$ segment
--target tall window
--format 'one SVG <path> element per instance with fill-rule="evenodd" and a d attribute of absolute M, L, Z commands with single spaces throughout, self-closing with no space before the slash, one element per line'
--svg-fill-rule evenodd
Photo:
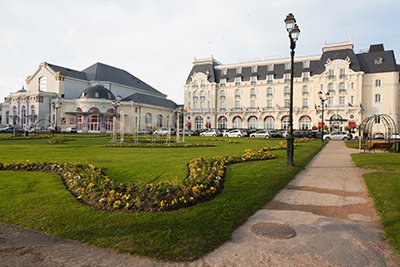
<path fill-rule="evenodd" d="M 218 129 L 226 129 L 227 127 L 227 119 L 224 117 L 220 117 L 218 120 Z"/>
<path fill-rule="evenodd" d="M 273 103 L 272 99 L 268 99 L 266 104 L 267 104 L 266 108 L 267 106 L 267 109 L 272 109 L 273 107 Z"/>
<path fill-rule="evenodd" d="M 274 76 L 273 74 L 269 74 L 265 77 L 267 78 L 267 83 L 269 83 L 269 84 L 273 82 Z"/>
<path fill-rule="evenodd" d="M 257 76 L 251 76 L 250 79 L 250 81 L 252 85 L 256 84 L 257 80 Z"/>
<path fill-rule="evenodd" d="M 346 76 L 345 73 L 345 69 L 341 68 L 343 69 L 340 69 L 339 79 L 340 78 L 344 78 Z"/>
<path fill-rule="evenodd" d="M 341 106 L 345 106 L 346 102 L 345 101 L 345 96 L 340 96 L 339 99 L 339 105 Z"/>
<path fill-rule="evenodd" d="M 255 88 L 251 88 L 250 91 L 250 97 L 255 97 L 256 95 L 256 89 Z"/>
<path fill-rule="evenodd" d="M 235 85 L 238 86 L 240 85 L 241 81 L 241 77 L 235 77 Z"/>
<path fill-rule="evenodd" d="M 242 128 L 242 119 L 239 117 L 235 117 L 233 120 L 233 127 L 236 128 Z"/>
<path fill-rule="evenodd" d="M 331 69 L 328 71 L 328 79 L 332 79 L 335 78 L 334 71 L 335 70 Z"/>
<path fill-rule="evenodd" d="M 340 82 L 339 85 L 339 92 L 345 92 L 346 91 L 345 84 L 344 82 Z"/>
<path fill-rule="evenodd" d="M 203 128 L 203 118 L 201 116 L 197 116 L 195 119 L 195 130 L 199 130 Z"/>
<path fill-rule="evenodd" d="M 25 125 L 26 123 L 26 114 L 27 116 L 26 111 L 26 107 L 24 106 L 21 107 L 21 112 L 22 124 Z"/>
<path fill-rule="evenodd" d="M 34 105 L 31 105 L 31 118 L 30 116 L 31 120 L 32 125 L 35 121 L 36 113 L 36 109 Z"/>
<path fill-rule="evenodd" d="M 288 82 L 289 80 L 290 82 L 291 77 L 291 73 L 284 73 L 284 81 Z"/>
<path fill-rule="evenodd" d="M 239 109 L 241 105 L 240 104 L 240 100 L 235 100 L 235 107 L 234 105 L 235 109 Z"/>
<path fill-rule="evenodd" d="M 163 126 L 163 116 L 160 114 L 158 114 L 156 118 L 156 127 L 158 128 L 162 128 Z"/>
<path fill-rule="evenodd" d="M 375 103 L 380 103 L 381 101 L 381 95 L 379 94 L 375 94 Z"/>
<path fill-rule="evenodd" d="M 282 118 L 281 123 L 281 129 L 285 129 L 285 130 L 289 128 L 289 118 L 290 117 L 286 116 Z"/>
<path fill-rule="evenodd" d="M 302 90 L 302 94 L 304 95 L 309 94 L 309 89 L 307 85 L 303 86 Z"/>
<path fill-rule="evenodd" d="M 267 98 L 269 96 L 273 96 L 273 89 L 270 87 L 268 87 L 267 90 Z"/>
<path fill-rule="evenodd" d="M 240 90 L 239 89 L 235 89 L 235 94 L 234 92 L 235 96 L 236 97 L 240 97 Z"/>
<path fill-rule="evenodd" d="M 89 111 L 90 114 L 89 117 L 88 131 L 92 131 L 96 132 L 100 131 L 100 126 L 101 126 L 100 122 L 101 118 L 99 109 L 94 107 L 92 107 Z"/>
<path fill-rule="evenodd" d="M 290 99 L 284 99 L 284 108 L 289 108 L 290 106 Z"/>
<path fill-rule="evenodd" d="M 303 98 L 302 101 L 302 108 L 308 108 L 309 107 L 308 102 L 308 98 Z"/>
<path fill-rule="evenodd" d="M 106 121 L 106 127 L 105 127 L 107 132 L 111 132 L 113 129 L 113 121 L 114 111 L 115 113 L 114 109 L 111 108 L 107 110 Z"/>
<path fill-rule="evenodd" d="M 332 97 L 328 97 L 327 99 L 327 103 L 329 106 L 333 106 L 334 104 L 334 98 Z"/>
<path fill-rule="evenodd" d="M 268 130 L 272 130 L 275 129 L 274 123 L 275 121 L 273 117 L 267 117 L 264 121 L 264 128 Z"/>
<path fill-rule="evenodd" d="M 250 103 L 250 107 L 254 109 L 255 107 L 256 109 L 256 100 L 251 100 Z"/>
<path fill-rule="evenodd" d="M 308 81 L 310 76 L 310 72 L 303 72 L 303 81 Z"/>
<path fill-rule="evenodd" d="M 330 93 L 334 93 L 334 88 L 332 83 L 329 83 L 328 86 L 328 92 Z"/>
<path fill-rule="evenodd" d="M 40 77 L 38 81 L 39 88 L 37 88 L 41 91 L 46 91 L 47 89 L 47 78 L 45 77 Z"/>
<path fill-rule="evenodd" d="M 257 129 L 258 125 L 258 121 L 256 117 L 251 117 L 248 121 L 248 128 L 251 129 Z"/>
<path fill-rule="evenodd" d="M 382 85 L 382 83 L 380 79 L 376 79 L 378 80 L 375 80 L 375 87 L 381 87 Z"/>
<path fill-rule="evenodd" d="M 146 113 L 145 118 L 145 124 L 147 128 L 151 128 L 152 124 L 152 114 L 150 113 Z"/>
<path fill-rule="evenodd" d="M 300 126 L 300 129 L 303 130 L 307 130 L 311 129 L 311 119 L 307 116 L 302 116 L 299 122 Z"/>
<path fill-rule="evenodd" d="M 290 88 L 287 86 L 285 86 L 284 89 L 284 96 L 286 96 L 290 95 Z"/>

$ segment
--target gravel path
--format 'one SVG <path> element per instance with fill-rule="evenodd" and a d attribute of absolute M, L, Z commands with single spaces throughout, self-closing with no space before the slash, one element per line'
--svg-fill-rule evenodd
<path fill-rule="evenodd" d="M 102 249 L 72 241 L 56 238 L 21 227 L 0 224 L 0 266 L 400 266 L 400 259 L 384 239 L 382 230 L 361 176 L 363 171 L 355 167 L 350 158 L 351 150 L 346 148 L 343 142 L 330 142 L 297 177 L 269 203 L 251 217 L 233 233 L 231 240 L 197 261 L 188 263 L 168 263 L 128 254 L 119 254 L 108 249 Z"/>

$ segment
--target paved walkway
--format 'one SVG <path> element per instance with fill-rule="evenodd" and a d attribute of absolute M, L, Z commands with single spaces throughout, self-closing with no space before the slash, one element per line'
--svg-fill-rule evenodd
<path fill-rule="evenodd" d="M 350 153 L 357 151 L 348 149 L 342 141 L 329 143 L 296 178 L 269 203 L 251 217 L 233 233 L 232 239 L 211 253 L 194 262 L 182 264 L 164 263 L 150 259 L 124 254 L 118 254 L 110 250 L 97 248 L 75 242 L 59 239 L 18 227 L 0 224 L 0 266 L 329 266 L 400 266 L 400 261 L 383 238 L 383 234 L 361 176 L 363 172 L 352 164 Z M 273 238 L 265 236 L 278 235 Z M 291 238 L 281 239 L 293 235 Z"/>

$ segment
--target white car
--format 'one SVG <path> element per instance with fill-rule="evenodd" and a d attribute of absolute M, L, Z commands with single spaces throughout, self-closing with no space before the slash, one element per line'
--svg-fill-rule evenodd
<path fill-rule="evenodd" d="M 263 138 L 265 139 L 270 137 L 270 135 L 268 131 L 266 130 L 259 130 L 254 133 L 250 134 L 250 137 L 253 138 Z"/>
<path fill-rule="evenodd" d="M 395 140 L 400 140 L 400 134 L 399 133 L 395 133 L 391 135 L 390 138 L 390 139 Z"/>
<path fill-rule="evenodd" d="M 236 129 L 232 130 L 228 131 L 230 132 L 225 133 L 224 137 L 243 137 L 247 136 L 247 133 L 243 131 Z"/>
<path fill-rule="evenodd" d="M 352 135 L 348 133 L 341 131 L 334 131 L 328 134 L 325 134 L 323 137 L 324 140 L 342 140 L 346 141 L 352 139 Z"/>
<path fill-rule="evenodd" d="M 156 130 L 152 133 L 155 135 L 163 136 L 164 134 L 164 136 L 167 135 L 171 135 L 173 134 L 172 129 L 166 128 L 161 128 Z"/>
<path fill-rule="evenodd" d="M 217 129 L 208 129 L 200 133 L 200 136 L 213 136 L 211 137 L 221 136 L 221 132 Z"/>

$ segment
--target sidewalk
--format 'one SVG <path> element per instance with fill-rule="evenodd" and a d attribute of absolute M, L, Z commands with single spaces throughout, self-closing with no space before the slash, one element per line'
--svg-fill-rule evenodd
<path fill-rule="evenodd" d="M 351 153 L 356 151 L 347 148 L 342 141 L 331 141 L 324 148 L 296 178 L 261 210 L 248 219 L 248 221 L 234 232 L 231 240 L 193 265 L 236 266 L 400 266 L 400 262 L 398 258 L 383 238 L 383 232 L 376 215 L 362 178 L 362 170 L 355 167 L 351 159 Z M 286 238 L 294 234 L 294 237 Z"/>

